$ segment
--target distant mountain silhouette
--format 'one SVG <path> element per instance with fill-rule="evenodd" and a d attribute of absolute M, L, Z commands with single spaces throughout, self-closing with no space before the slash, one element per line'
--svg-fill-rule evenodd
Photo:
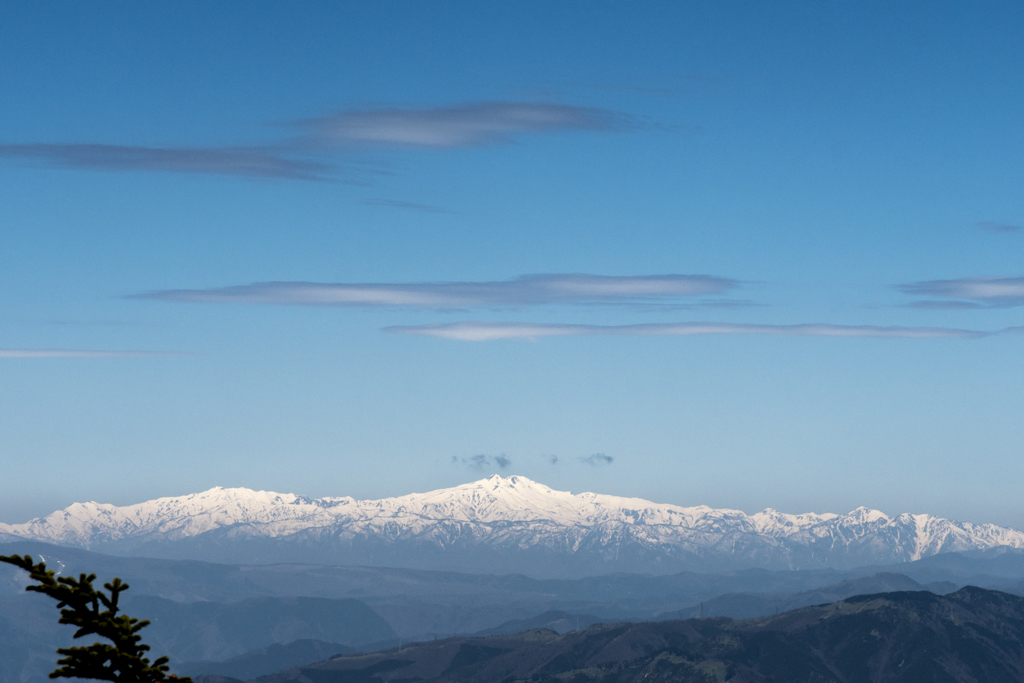
<path fill-rule="evenodd" d="M 887 592 L 928 590 L 934 593 L 943 594 L 957 590 L 957 585 L 948 582 L 934 583 L 923 585 L 902 574 L 882 572 L 874 575 L 845 580 L 835 584 L 812 590 L 793 593 L 771 593 L 765 594 L 727 593 L 686 609 L 659 614 L 657 618 L 665 620 L 723 616 L 742 619 L 768 616 L 802 607 L 830 603 L 858 595 Z"/>
<path fill-rule="evenodd" d="M 183 603 L 150 596 L 126 594 L 123 604 L 126 612 L 132 615 L 142 615 L 153 623 L 145 630 L 146 642 L 156 650 L 173 655 L 173 661 L 223 660 L 241 655 L 254 649 L 301 639 L 313 639 L 355 647 L 383 642 L 394 643 L 398 638 L 388 623 L 364 603 L 357 600 L 305 597 L 283 598 L 251 598 L 233 603 L 197 602 Z"/>
<path fill-rule="evenodd" d="M 1024 678 L 1024 598 L 969 586 L 945 597 L 922 591 L 862 595 L 828 605 L 808 607 L 765 618 L 739 621 L 723 618 L 594 626 L 562 635 L 549 630 L 534 630 L 512 635 L 422 642 L 369 655 L 342 656 L 261 678 L 259 683 L 367 683 L 416 680 L 425 683 L 565 683 L 656 683 L 671 681 L 683 683 L 792 683 L 796 682 L 833 683 L 1020 683 Z"/>

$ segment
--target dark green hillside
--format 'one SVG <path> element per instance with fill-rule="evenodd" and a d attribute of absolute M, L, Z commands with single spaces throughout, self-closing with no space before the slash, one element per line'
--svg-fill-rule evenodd
<path fill-rule="evenodd" d="M 260 679 L 261 683 L 352 683 L 395 682 L 493 683 L 504 682 L 612 683 L 673 681 L 683 683 L 805 683 L 925 683 L 1019 683 L 1024 680 L 1024 598 L 970 586 L 945 597 L 926 592 L 901 592 L 859 596 L 832 604 L 803 608 L 772 617 L 739 621 L 722 618 L 630 624 L 594 625 L 584 630 L 560 635 L 544 629 L 512 635 L 424 642 L 368 655 L 343 656 Z"/>
<path fill-rule="evenodd" d="M 564 633 L 604 621 L 600 617 L 588 614 L 573 614 L 562 611 L 554 610 L 529 618 L 509 621 L 492 628 L 473 634 L 477 636 L 487 636 L 512 634 L 534 629 L 545 629 L 554 631 L 558 633 Z"/>
<path fill-rule="evenodd" d="M 875 575 L 850 579 L 831 585 L 798 593 L 724 594 L 685 609 L 659 614 L 658 620 L 685 619 L 699 617 L 725 616 L 742 619 L 774 615 L 803 607 L 835 602 L 858 595 L 895 592 L 928 590 L 933 593 L 946 594 L 957 589 L 956 585 L 949 583 L 935 583 L 923 585 L 901 574 L 889 573 L 880 573 Z"/>

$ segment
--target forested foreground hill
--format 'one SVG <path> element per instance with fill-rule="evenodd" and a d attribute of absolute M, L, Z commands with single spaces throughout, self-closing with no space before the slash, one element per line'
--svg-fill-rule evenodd
<path fill-rule="evenodd" d="M 601 624 L 562 635 L 544 629 L 484 638 L 455 638 L 426 642 L 366 655 L 348 655 L 258 679 L 262 683 L 364 683 L 410 681 L 457 683 L 539 682 L 590 683 L 675 681 L 682 683 L 855 682 L 932 683 L 951 682 L 1018 683 L 1024 680 L 1024 598 L 969 586 L 945 597 L 926 592 L 901 592 L 859 596 L 836 603 L 799 609 L 772 617 L 738 621 L 723 618 L 631 624 Z"/>

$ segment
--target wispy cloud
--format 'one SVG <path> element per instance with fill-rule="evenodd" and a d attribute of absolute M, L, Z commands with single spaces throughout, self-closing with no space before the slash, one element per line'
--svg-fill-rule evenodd
<path fill-rule="evenodd" d="M 38 359 L 61 358 L 101 358 L 178 356 L 189 355 L 181 352 L 126 351 L 106 350 L 47 349 L 0 349 L 0 358 L 13 359 Z"/>
<path fill-rule="evenodd" d="M 144 147 L 101 144 L 22 144 L 18 145 L 0 145 L 0 157 L 20 159 L 48 167 L 116 171 L 157 171 L 307 180 L 325 180 L 336 170 L 335 166 L 314 160 L 291 158 L 263 148 Z"/>
<path fill-rule="evenodd" d="M 455 322 L 457 323 L 386 327 L 383 331 L 400 334 L 427 336 L 463 341 L 490 341 L 504 339 L 537 339 L 543 337 L 582 336 L 653 336 L 742 335 L 900 338 L 977 338 L 988 336 L 993 333 L 954 328 L 879 326 L 859 326 L 824 324 L 775 325 L 763 324 L 708 323 L 704 322 L 620 325 L 594 325 L 505 322 Z"/>
<path fill-rule="evenodd" d="M 66 143 L 0 144 L 0 157 L 51 168 L 116 171 L 151 171 L 319 181 L 328 180 L 361 183 L 372 170 L 341 164 L 353 147 L 458 148 L 508 143 L 525 134 L 583 131 L 609 132 L 639 127 L 629 115 L 609 110 L 539 102 L 478 102 L 438 108 L 380 108 L 342 111 L 328 116 L 293 122 L 290 126 L 303 134 L 271 145 L 241 146 L 142 146 L 92 143 Z M 378 205 L 438 212 L 435 207 L 383 200 L 369 201 Z"/>
<path fill-rule="evenodd" d="M 642 84 L 607 81 L 576 81 L 558 80 L 549 82 L 548 87 L 537 87 L 537 92 L 559 93 L 566 90 L 587 90 L 644 95 L 675 96 L 683 95 L 692 91 L 692 86 L 720 83 L 722 78 L 705 74 L 685 73 L 680 73 L 670 77 L 667 81 L 660 84 Z"/>
<path fill-rule="evenodd" d="M 685 302 L 681 301 L 603 301 L 581 302 L 580 306 L 608 309 L 629 309 L 634 312 L 652 312 L 661 313 L 685 311 L 690 311 L 698 309 L 716 309 L 735 310 L 766 307 L 766 304 L 751 300 L 729 299 L 707 299 L 703 298 L 698 300 L 691 299 Z"/>
<path fill-rule="evenodd" d="M 608 465 L 614 461 L 614 457 L 601 453 L 595 453 L 587 456 L 578 456 L 573 459 L 577 462 L 592 467 Z M 549 455 L 540 455 L 542 459 L 551 465 L 558 465 L 561 461 L 558 455 L 551 454 Z"/>
<path fill-rule="evenodd" d="M 522 134 L 578 130 L 593 131 L 614 131 L 637 127 L 629 116 L 611 110 L 535 102 L 479 102 L 439 108 L 382 108 L 344 111 L 328 116 L 297 122 L 308 134 L 313 144 L 328 143 L 375 146 L 398 146 L 428 148 L 460 148 L 507 143 Z"/>
<path fill-rule="evenodd" d="M 452 464 L 464 466 L 475 471 L 480 471 L 492 469 L 497 469 L 504 470 L 509 468 L 512 463 L 511 459 L 504 455 L 489 456 L 481 454 L 465 457 L 453 456 L 451 460 Z"/>
<path fill-rule="evenodd" d="M 934 297 L 934 299 L 914 302 L 910 306 L 921 308 L 1004 308 L 1024 305 L 1024 277 L 981 277 L 944 280 L 925 281 L 900 285 L 899 289 L 905 293 L 918 296 Z"/>
<path fill-rule="evenodd" d="M 522 276 L 508 281 L 416 283 L 407 284 L 361 283 L 272 282 L 201 290 L 164 290 L 137 295 L 142 298 L 181 302 L 287 305 L 356 306 L 364 307 L 387 306 L 430 308 L 494 307 L 619 302 L 647 302 L 690 296 L 718 294 L 736 287 L 738 283 L 731 279 L 702 275 L 608 276 L 580 274 L 544 274 Z"/>
<path fill-rule="evenodd" d="M 578 458 L 581 463 L 591 466 L 602 466 L 611 464 L 614 460 L 614 458 L 603 453 L 596 453 L 586 456 L 582 456 Z"/>
<path fill-rule="evenodd" d="M 1002 233 L 1017 232 L 1022 230 L 1020 226 L 996 222 L 990 221 L 986 221 L 984 222 L 979 222 L 976 226 L 982 229 L 993 232 Z"/>
<path fill-rule="evenodd" d="M 907 304 L 907 307 L 912 308 L 932 310 L 966 310 L 987 308 L 987 306 L 974 302 L 954 300 L 920 300 Z"/>
<path fill-rule="evenodd" d="M 443 214 L 450 214 L 455 213 L 450 210 L 434 206 L 402 201 L 397 200 L 377 199 L 367 199 L 360 202 L 365 205 L 382 207 L 417 212 Z"/>

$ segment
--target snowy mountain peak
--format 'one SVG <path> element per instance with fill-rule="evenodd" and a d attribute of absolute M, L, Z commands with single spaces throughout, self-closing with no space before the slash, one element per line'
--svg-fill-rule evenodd
<path fill-rule="evenodd" d="M 889 517 L 880 511 L 861 506 L 844 516 L 850 519 L 866 523 L 882 521 L 886 522 L 891 521 Z"/>
<path fill-rule="evenodd" d="M 752 567 L 785 568 L 835 566 L 840 567 L 908 561 L 943 552 L 1006 546 L 1024 549 L 1024 533 L 1003 527 L 955 522 L 926 515 L 903 514 L 893 518 L 864 506 L 845 514 L 823 513 L 789 514 L 770 508 L 752 515 L 737 510 L 679 506 L 601 494 L 558 491 L 522 476 L 492 476 L 450 488 L 377 500 L 358 500 L 348 497 L 314 499 L 293 494 L 218 487 L 194 494 L 161 498 L 127 506 L 81 502 L 24 524 L 0 525 L 0 540 L 29 539 L 112 552 L 234 561 L 294 560 L 436 568 L 497 571 L 558 572 L 652 571 Z"/>
<path fill-rule="evenodd" d="M 523 476 L 515 475 L 505 477 L 495 474 L 484 479 L 448 489 L 444 489 L 441 491 L 452 491 L 458 489 L 473 489 L 488 490 L 500 495 L 503 492 L 534 492 L 548 496 L 558 493 L 546 486 Z"/>
<path fill-rule="evenodd" d="M 839 516 L 833 513 L 819 514 L 814 513 L 794 514 L 788 514 L 780 512 L 772 508 L 768 508 L 763 511 L 752 515 L 751 519 L 758 532 L 776 536 L 781 535 L 788 535 L 836 518 Z"/>

